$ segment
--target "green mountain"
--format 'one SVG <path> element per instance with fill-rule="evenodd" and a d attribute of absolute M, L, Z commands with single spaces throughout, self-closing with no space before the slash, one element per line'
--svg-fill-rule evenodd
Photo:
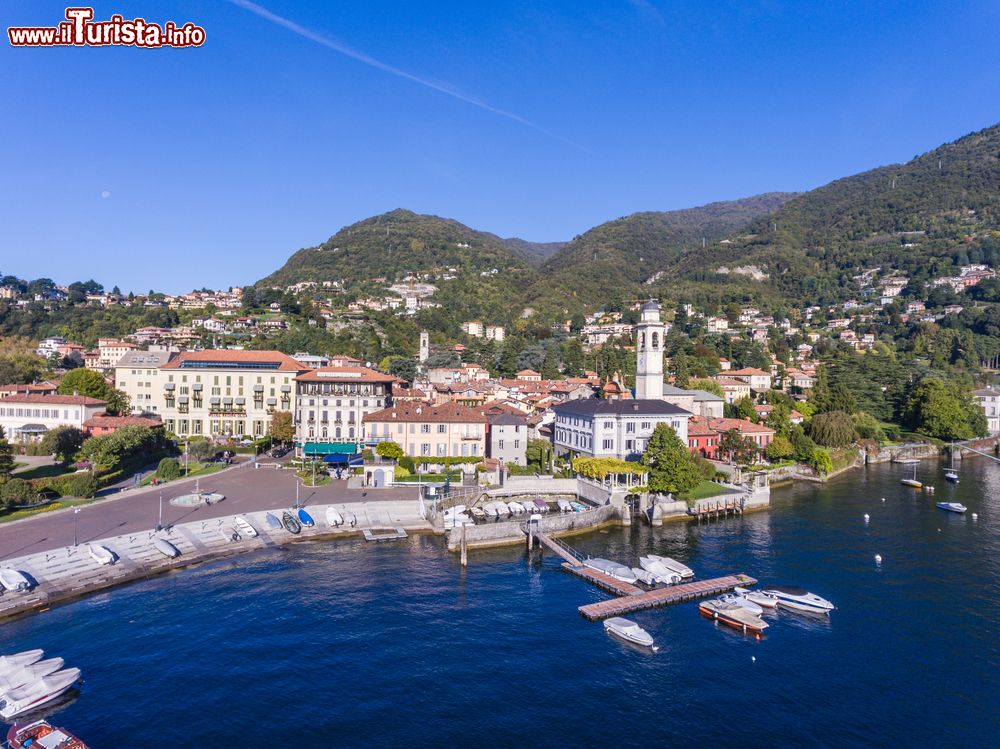
<path fill-rule="evenodd" d="M 500 240 L 511 252 L 532 264 L 539 265 L 566 246 L 567 242 L 552 242 L 544 243 L 532 242 L 518 238 L 507 238 Z"/>

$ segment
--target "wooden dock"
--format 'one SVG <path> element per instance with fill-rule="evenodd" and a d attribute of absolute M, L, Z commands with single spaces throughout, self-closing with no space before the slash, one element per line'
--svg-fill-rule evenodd
<path fill-rule="evenodd" d="M 534 537 L 544 546 L 564 559 L 568 566 L 574 567 L 582 564 L 583 556 L 575 551 L 568 545 L 543 533 L 536 533 Z"/>
<path fill-rule="evenodd" d="M 625 597 L 642 595 L 644 591 L 636 586 L 621 581 L 597 570 L 592 569 L 582 565 L 578 562 L 571 563 L 567 561 L 562 565 L 564 569 L 584 579 L 600 588 L 617 596 Z"/>
<path fill-rule="evenodd" d="M 744 498 L 740 497 L 735 499 L 720 500 L 698 503 L 695 507 L 688 509 L 688 514 L 696 518 L 696 521 L 700 523 L 702 519 L 709 520 L 739 515 L 743 514 L 744 506 Z"/>
<path fill-rule="evenodd" d="M 363 535 L 366 541 L 372 541 L 377 542 L 391 540 L 403 539 L 407 538 L 407 532 L 401 527 L 397 527 L 393 529 L 369 529 L 367 528 L 363 530 Z"/>
<path fill-rule="evenodd" d="M 614 616 L 618 616 L 641 610 L 713 596 L 732 590 L 735 586 L 753 586 L 758 581 L 746 575 L 730 575 L 722 577 L 674 585 L 637 593 L 582 606 L 578 610 L 585 618 L 594 621 Z"/>

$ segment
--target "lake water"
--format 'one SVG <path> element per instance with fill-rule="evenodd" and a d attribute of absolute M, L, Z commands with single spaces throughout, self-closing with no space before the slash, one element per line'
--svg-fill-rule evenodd
<path fill-rule="evenodd" d="M 83 693 L 52 716 L 98 749 L 149 747 L 551 747 L 683 747 L 737 741 L 741 747 L 993 746 L 1000 735 L 1000 623 L 1000 467 L 984 459 L 966 461 L 957 488 L 945 484 L 938 464 L 922 463 L 917 474 L 938 486 L 935 496 L 900 487 L 901 466 L 882 466 L 852 473 L 829 484 L 774 490 L 771 511 L 701 525 L 635 526 L 570 539 L 580 550 L 637 565 L 639 553 L 656 552 L 685 560 L 701 578 L 742 571 L 763 581 L 801 584 L 839 606 L 827 620 L 778 611 L 762 641 L 713 625 L 690 603 L 633 615 L 662 648 L 655 655 L 621 644 L 578 615 L 577 606 L 606 596 L 563 570 L 552 554 L 527 556 L 521 548 L 473 553 L 466 571 L 435 537 L 417 537 L 398 544 L 314 543 L 197 567 L 128 586 L 0 626 L 0 652 L 42 647 L 84 671 Z M 968 518 L 936 510 L 933 502 L 955 499 L 970 506 Z"/>

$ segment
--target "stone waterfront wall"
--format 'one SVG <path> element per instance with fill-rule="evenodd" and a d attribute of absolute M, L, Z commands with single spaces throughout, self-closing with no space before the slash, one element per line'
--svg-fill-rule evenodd
<path fill-rule="evenodd" d="M 570 534 L 576 532 L 584 532 L 619 518 L 618 509 L 607 504 L 581 513 L 550 513 L 543 515 L 540 524 L 541 532 L 552 535 Z M 467 548 L 498 546 L 526 543 L 524 527 L 528 517 L 523 514 L 520 519 L 485 523 L 465 527 Z M 448 530 L 448 547 L 450 551 L 459 551 L 461 529 Z"/>

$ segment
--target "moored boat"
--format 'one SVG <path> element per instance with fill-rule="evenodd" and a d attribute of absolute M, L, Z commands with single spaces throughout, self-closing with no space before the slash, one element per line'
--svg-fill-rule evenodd
<path fill-rule="evenodd" d="M 635 583 L 637 579 L 635 574 L 630 567 L 613 561 L 601 558 L 589 558 L 583 561 L 583 565 L 589 568 L 603 573 L 617 580 L 628 583 Z"/>
<path fill-rule="evenodd" d="M 570 505 L 573 512 L 583 512 L 587 509 L 585 505 L 577 501 L 570 501 Z"/>
<path fill-rule="evenodd" d="M 604 621 L 604 625 L 605 631 L 622 639 L 627 642 L 644 647 L 648 647 L 655 651 L 657 649 L 650 634 L 636 623 L 630 620 L 619 617 L 613 617 Z"/>
<path fill-rule="evenodd" d="M 916 465 L 914 465 L 913 476 L 912 478 L 907 478 L 901 479 L 900 483 L 905 486 L 916 488 L 920 488 L 924 485 L 920 481 L 916 479 Z M 912 461 L 915 463 L 917 461 Z"/>
<path fill-rule="evenodd" d="M 0 718 L 7 720 L 36 709 L 52 701 L 70 689 L 80 678 L 80 669 L 70 668 L 43 677 L 19 689 L 13 691 L 0 698 Z"/>
<path fill-rule="evenodd" d="M 520 503 L 523 509 L 527 513 L 532 514 L 537 512 L 537 508 L 533 501 L 525 500 Z"/>
<path fill-rule="evenodd" d="M 281 521 L 272 513 L 268 512 L 265 516 L 265 520 L 270 529 L 280 529 L 282 526 Z"/>
<path fill-rule="evenodd" d="M 690 578 L 694 576 L 694 572 L 691 568 L 672 558 L 651 554 L 647 556 L 648 558 L 661 564 L 667 569 L 678 574 L 683 578 Z"/>
<path fill-rule="evenodd" d="M 481 508 L 477 506 L 474 506 L 468 509 L 473 519 L 478 520 L 485 520 L 487 516 L 486 512 Z"/>
<path fill-rule="evenodd" d="M 733 593 L 720 595 L 718 600 L 740 606 L 759 617 L 763 612 L 763 607 L 743 596 Z"/>
<path fill-rule="evenodd" d="M 9 567 L 0 569 L 0 584 L 6 590 L 12 592 L 21 592 L 28 591 L 34 586 L 25 574 L 18 570 Z"/>
<path fill-rule="evenodd" d="M 737 586 L 733 589 L 735 593 L 764 608 L 776 608 L 778 603 L 777 599 L 761 592 Z"/>
<path fill-rule="evenodd" d="M 49 748 L 64 749 L 88 749 L 84 742 L 64 729 L 53 726 L 45 720 L 39 720 L 23 725 L 12 725 L 7 735 L 7 743 L 11 749 L 45 749 Z"/>
<path fill-rule="evenodd" d="M 572 511 L 572 507 L 569 501 L 564 499 L 557 499 L 557 506 L 559 511 L 564 513 Z"/>
<path fill-rule="evenodd" d="M 543 500 L 539 498 L 539 499 L 532 500 L 537 512 L 547 513 L 550 509 L 548 503 Z"/>
<path fill-rule="evenodd" d="M 282 514 L 281 523 L 287 531 L 293 534 L 299 534 L 302 529 L 301 525 L 297 519 L 289 512 L 286 511 Z"/>
<path fill-rule="evenodd" d="M 297 517 L 300 523 L 304 527 L 315 527 L 315 522 L 311 515 L 307 512 L 305 508 L 299 508 L 297 512 Z"/>
<path fill-rule="evenodd" d="M 89 544 L 88 551 L 92 559 L 100 565 L 113 565 L 117 560 L 117 555 L 107 547 L 99 544 Z"/>
<path fill-rule="evenodd" d="M 963 504 L 955 502 L 939 502 L 935 505 L 940 509 L 955 513 L 961 514 L 966 512 L 968 508 Z"/>
<path fill-rule="evenodd" d="M 760 634 L 770 625 L 762 619 L 739 605 L 724 602 L 718 599 L 704 601 L 699 604 L 699 612 L 706 617 L 740 630 L 746 633 Z"/>
<path fill-rule="evenodd" d="M 63 668 L 64 660 L 58 657 L 36 662 L 29 665 L 25 665 L 18 669 L 0 677 L 0 696 L 21 688 L 41 678 L 56 672 Z"/>
<path fill-rule="evenodd" d="M 10 655 L 0 656 L 0 675 L 5 675 L 17 670 L 23 666 L 35 663 L 42 659 L 44 652 L 42 649 L 33 649 Z"/>
<path fill-rule="evenodd" d="M 170 542 L 165 539 L 159 538 L 155 538 L 153 544 L 155 549 L 168 558 L 175 558 L 179 556 L 181 552 Z"/>
<path fill-rule="evenodd" d="M 330 527 L 337 528 L 344 523 L 344 519 L 340 512 L 332 506 L 327 508 L 325 514 L 327 523 Z"/>
<path fill-rule="evenodd" d="M 651 572 L 641 568 L 632 567 L 631 569 L 637 580 L 647 585 L 652 586 L 659 582 L 659 578 Z"/>
<path fill-rule="evenodd" d="M 676 572 L 669 569 L 658 561 L 646 556 L 639 558 L 640 566 L 654 576 L 657 582 L 668 584 L 675 584 L 681 582 L 681 576 Z"/>
<path fill-rule="evenodd" d="M 772 596 L 777 600 L 779 607 L 814 613 L 827 613 L 835 608 L 831 602 L 798 586 L 773 585 L 761 590 L 763 594 Z"/>
<path fill-rule="evenodd" d="M 243 536 L 247 538 L 255 538 L 259 535 L 256 529 L 247 519 L 242 516 L 237 516 L 234 520 L 234 524 L 237 531 Z"/>

